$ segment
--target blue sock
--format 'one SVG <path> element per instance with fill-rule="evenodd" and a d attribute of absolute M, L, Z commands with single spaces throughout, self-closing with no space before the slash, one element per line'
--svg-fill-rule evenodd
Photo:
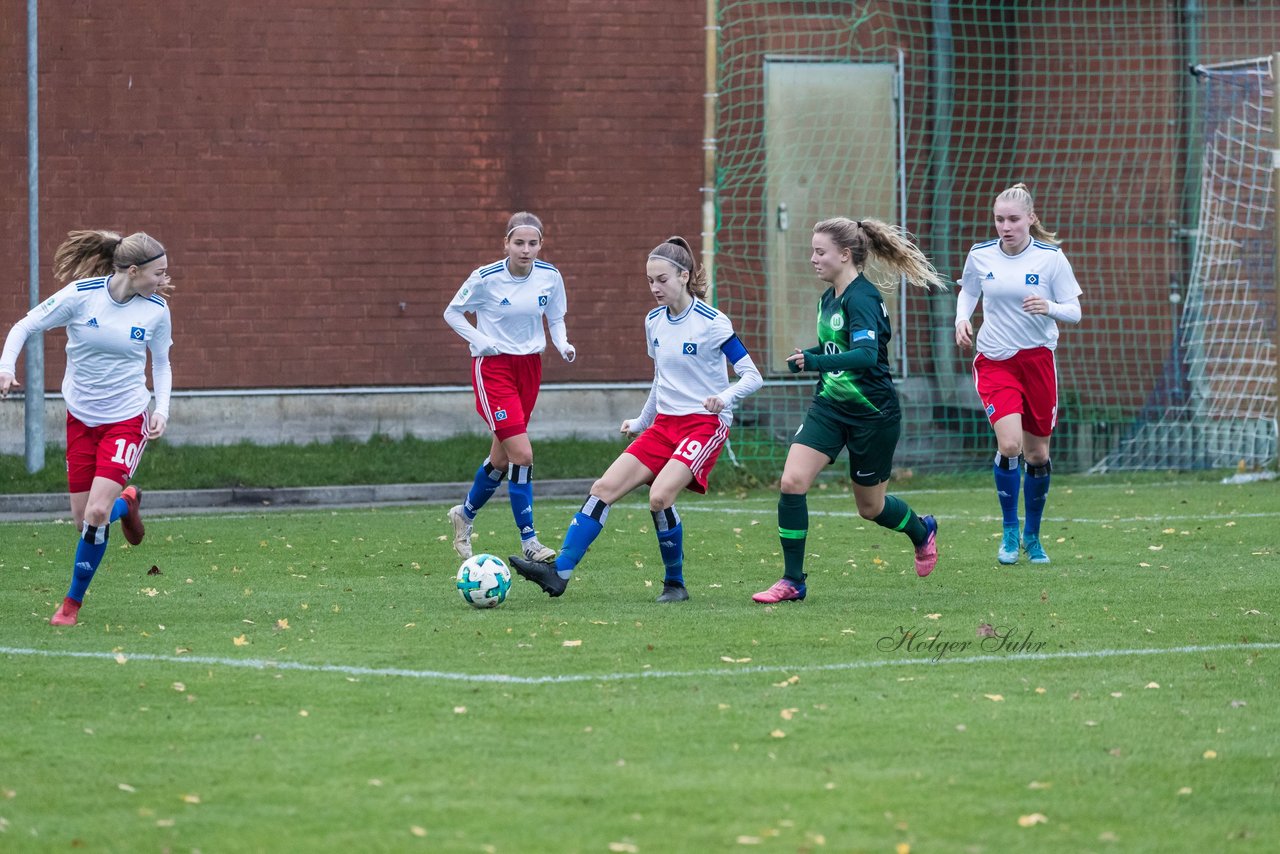
<path fill-rule="evenodd" d="M 112 506 L 109 522 L 114 522 L 127 513 L 128 505 L 122 497 L 116 499 Z"/>
<path fill-rule="evenodd" d="M 559 576 L 567 579 L 602 530 L 608 515 L 609 505 L 595 496 L 590 496 L 572 519 L 555 564 Z"/>
<path fill-rule="evenodd" d="M 1015 527 L 1019 525 L 1018 512 L 1018 502 L 1021 479 L 1020 471 L 1022 456 L 1010 458 L 997 452 L 993 467 L 996 489 L 1003 516 L 1003 527 Z"/>
<path fill-rule="evenodd" d="M 1051 462 L 1047 459 L 1042 466 L 1027 464 L 1024 487 L 1025 497 L 1025 534 L 1039 536 L 1042 516 L 1050 486 Z"/>
<path fill-rule="evenodd" d="M 85 522 L 82 535 L 78 543 L 73 568 L 73 577 L 66 597 L 78 602 L 82 602 L 86 592 L 106 551 L 109 526 L 94 527 Z"/>
<path fill-rule="evenodd" d="M 463 512 L 467 519 L 473 520 L 478 512 L 492 496 L 505 476 L 505 472 L 499 470 L 492 466 L 490 459 L 486 458 L 476 472 L 473 483 L 463 504 Z"/>
<path fill-rule="evenodd" d="M 522 466 L 510 463 L 508 469 L 508 490 L 512 513 L 522 541 L 537 537 L 533 519 L 533 489 L 531 475 L 532 466 Z"/>
<path fill-rule="evenodd" d="M 681 520 L 674 506 L 665 510 L 652 513 L 656 533 L 665 570 L 664 583 L 683 584 L 682 566 L 683 562 L 683 533 Z"/>

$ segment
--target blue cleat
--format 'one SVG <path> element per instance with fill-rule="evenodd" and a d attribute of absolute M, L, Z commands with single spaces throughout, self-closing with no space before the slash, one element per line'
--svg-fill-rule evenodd
<path fill-rule="evenodd" d="M 1038 534 L 1031 534 L 1029 533 L 1024 535 L 1022 545 L 1028 556 L 1029 560 L 1032 564 L 1049 564 L 1050 560 L 1041 543 Z"/>
<path fill-rule="evenodd" d="M 1019 553 L 1019 532 L 1017 526 L 1004 526 L 1003 531 L 1002 542 L 997 554 L 997 559 L 1000 564 L 1011 565 L 1018 563 Z"/>

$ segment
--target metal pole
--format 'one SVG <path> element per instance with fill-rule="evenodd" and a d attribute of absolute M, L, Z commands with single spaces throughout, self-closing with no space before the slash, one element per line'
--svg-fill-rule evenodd
<path fill-rule="evenodd" d="M 34 308 L 40 304 L 39 270 L 38 99 L 37 0 L 27 0 L 28 102 L 28 139 L 29 307 Z M 25 402 L 25 456 L 27 472 L 33 474 L 43 469 L 45 461 L 44 410 L 44 359 L 43 334 L 30 336 L 26 343 Z"/>
<path fill-rule="evenodd" d="M 716 133 L 718 36 L 718 0 L 706 0 L 706 12 L 704 121 L 704 171 L 702 193 L 702 264 L 707 276 L 708 286 L 708 301 L 714 305 L 716 301 L 715 264 L 716 240 L 716 177 L 715 173 L 717 145 Z"/>

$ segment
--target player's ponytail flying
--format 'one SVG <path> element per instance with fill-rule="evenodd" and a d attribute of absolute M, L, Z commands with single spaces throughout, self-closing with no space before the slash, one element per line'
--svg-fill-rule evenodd
<path fill-rule="evenodd" d="M 882 265 L 912 284 L 927 291 L 933 288 L 947 290 L 945 281 L 922 251 L 911 241 L 909 233 L 899 227 L 872 219 L 855 221 L 845 217 L 837 217 L 818 222 L 813 229 L 814 234 L 827 234 L 839 248 L 849 250 L 855 267 L 864 273 L 868 258 L 873 255 Z M 894 283 L 876 283 L 883 290 L 892 290 Z"/>

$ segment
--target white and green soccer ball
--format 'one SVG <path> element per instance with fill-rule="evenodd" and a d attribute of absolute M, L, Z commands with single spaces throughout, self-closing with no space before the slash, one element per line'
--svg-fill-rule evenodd
<path fill-rule="evenodd" d="M 462 599 L 470 605 L 477 608 L 491 608 L 504 602 L 512 582 L 511 572 L 503 560 L 490 554 L 476 554 L 462 563 L 458 571 L 456 585 Z"/>

